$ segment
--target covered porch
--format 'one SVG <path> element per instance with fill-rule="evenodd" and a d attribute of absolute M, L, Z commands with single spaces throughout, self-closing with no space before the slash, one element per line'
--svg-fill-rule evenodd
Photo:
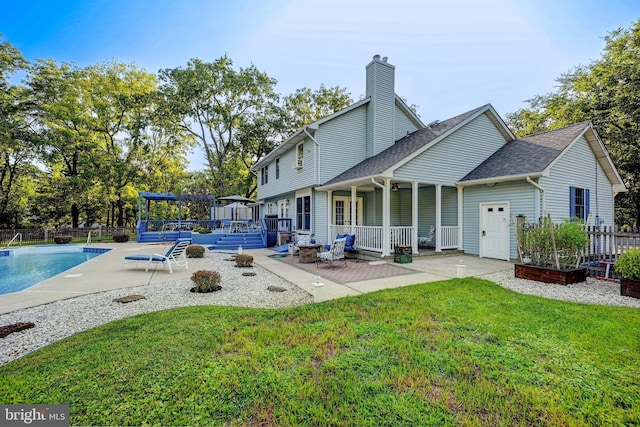
<path fill-rule="evenodd" d="M 413 253 L 418 254 L 421 247 L 433 247 L 436 253 L 451 249 L 462 250 L 462 189 L 440 183 L 432 183 L 385 178 L 371 178 L 367 181 L 350 182 L 348 186 L 343 183 L 319 187 L 315 189 L 327 193 L 327 235 L 330 240 L 338 234 L 352 234 L 356 235 L 355 246 L 364 251 L 379 253 L 381 257 L 393 256 L 395 245 L 410 246 Z"/>

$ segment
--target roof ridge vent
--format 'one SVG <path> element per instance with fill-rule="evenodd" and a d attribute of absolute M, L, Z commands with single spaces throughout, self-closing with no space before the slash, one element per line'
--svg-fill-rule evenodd
<path fill-rule="evenodd" d="M 427 123 L 427 127 L 431 128 L 432 126 L 437 125 L 440 121 L 438 120 L 436 120 L 432 122 L 428 124 Z"/>

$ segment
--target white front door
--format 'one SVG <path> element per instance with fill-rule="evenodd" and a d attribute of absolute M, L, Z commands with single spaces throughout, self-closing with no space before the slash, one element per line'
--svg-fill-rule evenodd
<path fill-rule="evenodd" d="M 480 224 L 480 257 L 510 260 L 510 248 L 509 205 L 506 201 L 502 203 L 488 203 L 479 205 L 481 209 Z"/>
<path fill-rule="evenodd" d="M 351 197 L 336 196 L 334 199 L 334 225 L 351 225 Z M 362 197 L 356 197 L 356 225 L 362 225 L 362 213 L 360 207 L 362 204 Z"/>

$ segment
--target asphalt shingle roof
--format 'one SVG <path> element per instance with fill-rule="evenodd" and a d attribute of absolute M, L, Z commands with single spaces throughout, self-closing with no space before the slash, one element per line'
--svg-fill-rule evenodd
<path fill-rule="evenodd" d="M 467 181 L 508 176 L 541 173 L 565 150 L 570 143 L 582 133 L 589 122 L 587 121 L 559 129 L 517 139 L 507 143 L 477 167 L 464 177 L 461 181 Z"/>
<path fill-rule="evenodd" d="M 421 148 L 432 142 L 440 136 L 464 121 L 486 107 L 485 105 L 441 122 L 436 123 L 431 126 L 416 131 L 406 136 L 395 142 L 395 144 L 376 155 L 368 158 L 325 183 L 325 185 L 329 185 L 375 175 L 381 173 L 404 159 Z"/>

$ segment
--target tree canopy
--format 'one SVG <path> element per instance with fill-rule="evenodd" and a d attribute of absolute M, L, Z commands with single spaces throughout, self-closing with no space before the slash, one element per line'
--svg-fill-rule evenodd
<path fill-rule="evenodd" d="M 230 58 L 224 56 L 212 62 L 193 59 L 184 67 L 162 70 L 156 76 L 136 66 L 114 62 L 80 67 L 75 64 L 42 59 L 29 64 L 18 50 L 0 37 L 0 227 L 68 224 L 75 227 L 82 223 L 99 223 L 118 226 L 133 225 L 136 216 L 138 191 L 152 191 L 212 195 L 242 194 L 248 197 L 255 197 L 256 179 L 250 172 L 251 166 L 299 127 L 347 106 L 351 101 L 344 89 L 320 87 L 316 92 L 306 88 L 284 98 L 275 92 L 276 81 L 253 66 L 235 69 Z M 205 151 L 207 165 L 206 171 L 187 172 L 187 155 L 197 145 Z M 208 216 L 201 206 L 192 205 L 190 215 Z M 22 85 L 12 84 L 11 79 L 19 72 L 25 73 Z"/>
<path fill-rule="evenodd" d="M 614 30 L 605 37 L 605 47 L 601 58 L 587 65 L 579 66 L 558 78 L 558 89 L 552 93 L 536 96 L 528 101 L 528 107 L 507 115 L 507 123 L 519 136 L 546 131 L 590 119 L 594 124 L 622 177 L 629 192 L 616 196 L 616 219 L 619 224 L 640 225 L 640 36 L 640 20 L 630 28 Z"/>

